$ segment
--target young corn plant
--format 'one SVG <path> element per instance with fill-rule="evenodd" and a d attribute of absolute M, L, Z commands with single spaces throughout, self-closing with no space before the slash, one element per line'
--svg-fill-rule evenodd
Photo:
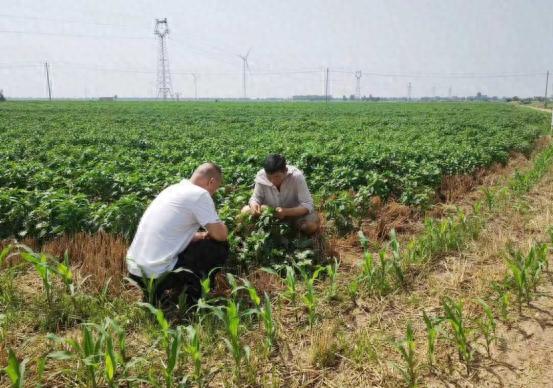
<path fill-rule="evenodd" d="M 25 384 L 25 370 L 27 359 L 19 361 L 16 356 L 12 349 L 9 349 L 8 354 L 8 364 L 4 370 L 11 382 L 13 388 L 24 388 Z"/>
<path fill-rule="evenodd" d="M 260 309 L 260 313 L 263 323 L 265 334 L 264 342 L 267 353 L 270 353 L 276 343 L 277 335 L 277 329 L 272 310 L 272 306 L 271 301 L 269 296 L 265 291 L 264 296 L 264 301 L 263 305 Z"/>
<path fill-rule="evenodd" d="M 405 284 L 405 278 L 402 266 L 402 259 L 400 250 L 400 246 L 395 229 L 392 229 L 390 233 L 390 245 L 391 247 L 393 260 L 392 261 L 392 267 L 399 284 L 403 287 Z"/>
<path fill-rule="evenodd" d="M 423 309 L 423 319 L 426 327 L 427 335 L 427 357 L 429 366 L 432 370 L 435 364 L 435 359 L 436 345 L 439 333 L 440 323 L 439 319 L 429 317 Z"/>
<path fill-rule="evenodd" d="M 478 326 L 483 336 L 484 336 L 486 352 L 487 352 L 489 358 L 491 358 L 491 344 L 495 341 L 496 337 L 496 322 L 492 310 L 488 304 L 484 301 L 478 298 L 477 301 L 480 305 L 484 311 L 484 315 L 478 319 Z"/>
<path fill-rule="evenodd" d="M 292 302 L 290 303 L 295 303 L 296 301 L 297 295 L 296 284 L 297 282 L 296 277 L 296 273 L 295 269 L 291 266 L 287 265 L 285 268 L 286 272 L 285 282 L 286 288 L 286 292 L 285 294 L 287 298 Z"/>
<path fill-rule="evenodd" d="M 395 345 L 401 356 L 404 363 L 404 366 L 395 365 L 403 377 L 405 384 L 409 387 L 416 387 L 418 379 L 417 371 L 418 363 L 416 357 L 416 346 L 414 332 L 411 322 L 409 322 L 406 329 L 406 334 L 403 340 L 395 344 Z"/>
<path fill-rule="evenodd" d="M 238 377 L 240 374 L 240 367 L 243 360 L 249 363 L 250 353 L 250 348 L 247 346 L 243 346 L 240 339 L 241 331 L 241 315 L 239 306 L 240 305 L 230 298 L 226 306 L 219 308 L 213 308 L 213 312 L 224 324 L 227 336 L 224 341 L 235 362 L 235 373 Z"/>
<path fill-rule="evenodd" d="M 460 361 L 464 363 L 469 373 L 473 359 L 474 352 L 468 338 L 469 334 L 469 330 L 465 324 L 463 313 L 463 306 L 462 302 L 454 302 L 450 297 L 445 297 L 442 302 L 442 305 L 444 313 L 444 319 L 449 323 L 458 352 Z"/>
<path fill-rule="evenodd" d="M 532 246 L 527 255 L 518 250 L 515 250 L 509 247 L 509 257 L 506 259 L 508 268 L 510 272 L 510 276 L 506 279 L 506 283 L 511 285 L 516 291 L 519 310 L 519 314 L 522 310 L 523 301 L 529 304 L 533 296 L 537 291 L 537 286 L 542 274 L 548 268 L 548 256 L 547 258 L 548 249 L 546 244 L 537 244 Z"/>
<path fill-rule="evenodd" d="M 357 298 L 359 291 L 360 277 L 359 279 L 359 276 L 353 279 L 348 285 L 347 290 L 348 295 L 350 299 L 354 305 L 357 305 Z"/>
<path fill-rule="evenodd" d="M 317 302 L 314 288 L 314 284 L 320 273 L 325 267 L 320 267 L 315 270 L 311 276 L 308 275 L 306 271 L 302 269 L 302 276 L 304 280 L 305 289 L 305 293 L 303 296 L 303 301 L 308 313 L 308 321 L 311 328 L 315 322 L 316 316 L 316 308 Z"/>
<path fill-rule="evenodd" d="M 193 326 L 190 325 L 185 328 L 187 335 L 184 350 L 189 357 L 192 361 L 194 366 L 194 377 L 199 386 L 201 386 L 202 376 L 203 378 L 202 364 L 202 360 L 201 345 L 199 337 L 196 330 Z"/>
<path fill-rule="evenodd" d="M 25 260 L 31 263 L 34 267 L 42 281 L 48 305 L 50 308 L 52 305 L 52 289 L 53 287 L 51 278 L 51 274 L 52 270 L 47 258 L 45 254 L 37 255 L 33 253 L 26 252 L 22 252 L 21 257 Z"/>
<path fill-rule="evenodd" d="M 58 360 L 77 359 L 85 366 L 88 385 L 94 388 L 98 386 L 98 373 L 103 356 L 103 350 L 106 337 L 104 331 L 100 329 L 98 325 L 88 323 L 81 326 L 81 342 L 71 338 L 61 338 L 51 334 L 47 338 L 67 346 L 69 350 L 58 351 L 50 353 L 47 357 Z"/>
<path fill-rule="evenodd" d="M 499 315 L 501 319 L 505 324 L 509 325 L 510 321 L 509 313 L 510 301 L 510 294 L 507 288 L 509 286 L 504 282 L 498 283 L 500 282 L 492 282 L 492 288 L 494 292 L 495 290 L 496 296 L 495 301 L 497 309 L 499 310 Z"/>
<path fill-rule="evenodd" d="M 333 264 L 329 264 L 325 267 L 325 271 L 330 281 L 330 286 L 328 289 L 328 293 L 327 297 L 332 300 L 336 299 L 337 295 L 337 278 L 339 266 L 339 262 L 335 259 Z"/>
<path fill-rule="evenodd" d="M 161 342 L 165 350 L 167 359 L 165 365 L 164 373 L 166 386 L 168 388 L 173 386 L 174 380 L 174 374 L 177 364 L 183 340 L 182 337 L 182 333 L 181 328 L 171 329 L 169 324 L 164 315 L 163 311 L 147 303 L 139 303 L 139 305 L 147 308 L 152 313 L 159 325 L 162 333 L 162 340 Z"/>

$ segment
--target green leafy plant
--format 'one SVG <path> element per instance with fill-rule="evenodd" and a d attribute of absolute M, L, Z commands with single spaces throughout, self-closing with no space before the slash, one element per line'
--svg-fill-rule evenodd
<path fill-rule="evenodd" d="M 184 349 L 192 361 L 194 366 L 194 376 L 199 385 L 201 385 L 202 375 L 203 377 L 202 364 L 202 359 L 201 346 L 200 339 L 194 326 L 189 325 L 185 327 L 187 336 L 185 345 Z"/>
<path fill-rule="evenodd" d="M 265 333 L 264 341 L 267 352 L 270 352 L 273 348 L 276 342 L 277 336 L 277 328 L 275 320 L 273 314 L 271 301 L 269 295 L 266 293 L 264 293 L 264 301 L 263 305 L 260 310 L 260 314 L 262 319 Z"/>
<path fill-rule="evenodd" d="M 328 293 L 327 295 L 329 299 L 335 299 L 337 296 L 337 279 L 339 267 L 340 266 L 339 262 L 335 259 L 334 258 L 334 262 L 335 263 L 326 265 L 325 270 L 326 273 L 330 281 L 330 285 L 328 289 Z"/>
<path fill-rule="evenodd" d="M 469 334 L 469 329 L 466 325 L 463 313 L 463 303 L 453 301 L 450 297 L 445 297 L 442 301 L 442 305 L 444 313 L 444 320 L 449 323 L 453 338 L 458 351 L 460 361 L 464 363 L 469 372 L 473 360 L 474 350 L 473 350 L 468 338 Z"/>
<path fill-rule="evenodd" d="M 395 345 L 401 356 L 404 363 L 404 366 L 395 365 L 400 372 L 404 380 L 405 384 L 409 387 L 415 387 L 418 380 L 418 370 L 417 372 L 418 363 L 416 357 L 416 346 L 414 332 L 411 322 L 407 325 L 405 337 L 401 341 L 396 343 Z"/>
<path fill-rule="evenodd" d="M 5 372 L 12 383 L 12 387 L 17 388 L 24 388 L 25 384 L 25 369 L 27 360 L 19 361 L 16 356 L 12 349 L 8 349 L 8 364 L 6 368 L 5 367 Z"/>
<path fill-rule="evenodd" d="M 496 337 L 496 323 L 494 315 L 490 306 L 486 302 L 481 299 L 477 299 L 477 301 L 483 309 L 484 315 L 478 319 L 478 326 L 482 335 L 484 336 L 486 352 L 491 359 L 491 352 L 490 347 Z"/>
<path fill-rule="evenodd" d="M 438 337 L 440 325 L 440 319 L 432 318 L 427 315 L 425 311 L 423 311 L 423 319 L 426 327 L 427 337 L 427 355 L 429 367 L 432 368 L 435 364 L 435 360 L 436 344 Z"/>

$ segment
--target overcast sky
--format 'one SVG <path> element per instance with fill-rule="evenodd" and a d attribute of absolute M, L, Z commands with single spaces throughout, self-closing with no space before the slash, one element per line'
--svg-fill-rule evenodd
<path fill-rule="evenodd" d="M 157 41 L 153 33 L 155 18 L 167 18 L 170 30 L 168 45 L 173 90 L 183 96 L 194 97 L 193 77 L 188 73 L 197 73 L 198 97 L 238 97 L 242 95 L 241 60 L 236 54 L 244 54 L 251 48 L 249 58 L 248 97 L 285 97 L 297 94 L 322 94 L 324 89 L 324 67 L 330 68 L 330 93 L 336 96 L 355 94 L 355 77 L 351 72 L 362 70 L 361 94 L 380 96 L 405 96 L 410 81 L 413 96 L 448 95 L 450 86 L 454 95 L 475 95 L 478 91 L 490 95 L 544 95 L 546 70 L 553 70 L 553 0 L 433 0 L 318 0 L 201 0 L 197 1 L 95 0 L 0 0 L 0 87 L 8 97 L 43 97 L 47 95 L 43 61 L 50 61 L 54 97 L 154 96 L 156 92 Z"/>

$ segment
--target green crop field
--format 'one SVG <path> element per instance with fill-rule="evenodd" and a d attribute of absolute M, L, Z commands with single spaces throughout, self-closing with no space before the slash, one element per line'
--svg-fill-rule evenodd
<path fill-rule="evenodd" d="M 0 236 L 24 235 L 42 238 L 60 234 L 101 229 L 131 237 L 142 212 L 153 197 L 166 186 L 188 176 L 198 164 L 204 161 L 213 161 L 223 166 L 226 184 L 218 197 L 224 218 L 231 218 L 247 200 L 256 173 L 267 153 L 282 152 L 291 163 L 303 170 L 319 207 L 348 226 L 347 218 L 371 196 L 392 197 L 407 204 L 422 205 L 430 202 L 444 175 L 471 173 L 477 168 L 506 162 L 511 151 L 529 153 L 535 139 L 547 129 L 547 118 L 542 114 L 501 104 L 384 104 L 218 103 L 177 104 L 149 103 L 5 103 L 0 106 Z M 342 194 L 350 191 L 354 197 Z"/>
<path fill-rule="evenodd" d="M 510 271 L 494 277 L 494 298 L 477 294 L 464 309 L 454 286 L 422 291 L 424 280 L 445 256 L 460 253 L 483 232 L 485 223 L 500 214 L 533 211 L 523 198 L 549 171 L 553 158 L 553 147 L 546 147 L 535 156 L 535 142 L 549 133 L 550 117 L 546 113 L 501 103 L 341 103 L 119 102 L 8 102 L 0 104 L 0 367 L 0 384 L 59 386 L 342 386 L 415 386 L 424 379 L 446 379 L 472 373 L 482 358 L 493 353 L 497 321 L 509 322 L 516 301 L 519 311 L 534 297 L 550 251 L 544 242 L 520 251 L 508 246 Z M 216 295 L 217 285 L 202 281 L 202 299 L 189 309 L 185 302 L 166 310 L 141 302 L 136 289 L 126 283 L 121 269 L 98 287 L 91 267 L 101 267 L 115 259 L 104 252 L 86 266 L 86 249 L 98 249 L 105 237 L 81 248 L 83 257 L 50 257 L 41 250 L 54 240 L 75 243 L 70 238 L 82 232 L 112 236 L 127 246 L 148 203 L 165 187 L 189 176 L 197 165 L 208 160 L 222 165 L 225 183 L 216 195 L 217 211 L 230 228 L 231 262 L 225 270 L 228 290 Z M 267 212 L 256 221 L 238 214 L 249 198 L 255 175 L 267 153 L 284 153 L 289 163 L 302 169 L 326 227 L 323 238 L 359 235 L 348 263 L 329 257 L 315 261 L 316 242 L 301 238 Z M 391 231 L 389 242 L 370 242 L 360 230 L 361 221 L 370 216 L 375 197 L 408 205 L 423 215 L 439 201 L 443 177 L 468 174 L 496 164 L 506 164 L 514 152 L 528 156 L 526 170 L 514 173 L 503 187 L 485 187 L 483 197 L 468 210 L 447 210 L 442 219 L 419 220 L 418 235 L 402 237 Z M 33 241 L 36 253 L 13 240 Z M 494 251 L 490 261 L 508 254 Z M 436 303 L 436 292 L 445 298 Z"/>

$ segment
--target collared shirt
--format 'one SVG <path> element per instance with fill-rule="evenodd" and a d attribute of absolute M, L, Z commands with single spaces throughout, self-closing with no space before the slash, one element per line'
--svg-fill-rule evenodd
<path fill-rule="evenodd" d="M 308 188 L 302 171 L 289 164 L 287 174 L 282 183 L 279 190 L 270 182 L 264 169 L 262 169 L 256 174 L 254 191 L 249 202 L 250 204 L 255 203 L 272 207 L 276 207 L 291 208 L 300 206 L 308 209 L 309 213 L 313 212 L 313 200 Z"/>
<path fill-rule="evenodd" d="M 178 183 L 164 189 L 153 201 L 146 210 L 140 221 L 138 228 L 127 254 L 127 266 L 130 273 L 136 276 L 142 276 L 142 270 L 149 277 L 157 277 L 161 274 L 173 269 L 177 261 L 177 255 L 187 247 L 200 227 L 208 224 L 220 222 L 214 203 L 208 191 L 185 179 Z"/>

